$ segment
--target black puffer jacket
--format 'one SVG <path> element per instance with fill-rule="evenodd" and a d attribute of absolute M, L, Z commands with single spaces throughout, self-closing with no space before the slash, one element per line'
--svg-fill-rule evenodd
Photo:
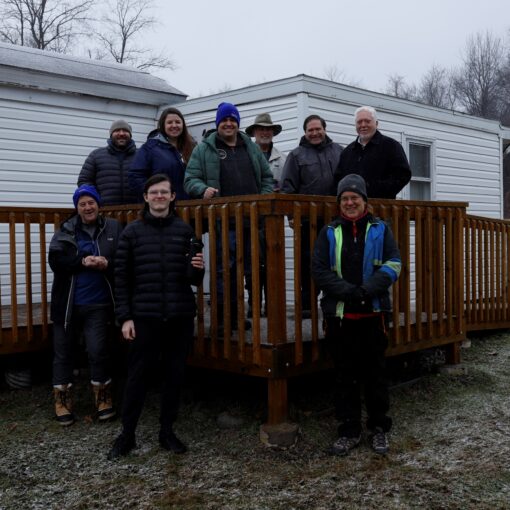
<path fill-rule="evenodd" d="M 138 202 L 136 193 L 131 190 L 128 180 L 128 172 L 134 159 L 136 151 L 135 143 L 132 140 L 130 144 L 123 152 L 116 149 L 111 140 L 108 140 L 108 145 L 104 147 L 92 151 L 87 158 L 78 177 L 77 185 L 89 184 L 96 187 L 102 199 L 102 205 L 109 206 L 117 205 L 134 204 Z"/>
<path fill-rule="evenodd" d="M 54 277 L 51 294 L 51 321 L 66 324 L 70 323 L 73 304 L 75 274 L 84 271 L 92 271 L 82 266 L 82 258 L 90 254 L 79 252 L 76 237 L 76 230 L 81 227 L 81 218 L 76 215 L 63 223 L 60 229 L 54 235 L 50 243 L 48 259 L 49 264 L 54 273 Z M 98 252 L 108 260 L 108 267 L 104 274 L 111 289 L 113 281 L 113 265 L 115 252 L 122 228 L 121 224 L 117 220 L 98 216 L 98 225 L 94 238 L 98 248 Z"/>
<path fill-rule="evenodd" d="M 144 212 L 143 218 L 128 225 L 122 233 L 115 259 L 115 283 L 116 317 L 120 325 L 127 320 L 139 318 L 164 320 L 170 318 L 196 315 L 196 305 L 194 295 L 190 285 L 200 285 L 204 275 L 204 270 L 192 268 L 189 259 L 190 242 L 194 235 L 192 228 L 176 216 L 170 215 L 164 218 L 153 217 L 150 213 Z"/>

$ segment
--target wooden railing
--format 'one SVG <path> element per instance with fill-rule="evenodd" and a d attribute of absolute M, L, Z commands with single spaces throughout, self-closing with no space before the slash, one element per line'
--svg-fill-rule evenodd
<path fill-rule="evenodd" d="M 303 319 L 300 288 L 301 244 L 304 228 L 309 229 L 311 248 L 321 225 L 336 215 L 335 198 L 273 194 L 209 200 L 186 201 L 178 203 L 178 214 L 195 228 L 197 235 L 207 241 L 208 282 L 197 290 L 198 314 L 194 349 L 190 362 L 197 365 L 261 376 L 268 379 L 270 423 L 281 421 L 286 414 L 286 382 L 288 377 L 326 367 L 330 362 L 321 342 L 323 335 L 321 314 L 317 300 L 312 300 L 311 319 Z M 510 235 L 509 222 L 466 216 L 466 203 L 374 200 L 369 203 L 375 214 L 389 221 L 400 248 L 403 264 L 401 277 L 393 289 L 393 310 L 391 319 L 389 356 L 441 345 L 452 346 L 452 361 L 458 360 L 456 347 L 469 330 L 510 326 L 510 290 L 509 281 Z M 3 208 L 0 212 L 2 311 L 0 333 L 0 354 L 37 350 L 49 345 L 50 325 L 48 317 L 50 274 L 46 262 L 49 239 L 58 225 L 74 211 L 70 209 Z M 244 319 L 247 310 L 243 250 L 237 251 L 235 267 L 228 269 L 228 250 L 217 251 L 217 238 L 227 247 L 229 231 L 234 231 L 238 247 L 248 242 L 252 259 L 251 272 L 253 299 L 252 330 L 246 330 Z M 125 222 L 137 218 L 138 206 L 117 208 L 103 208 L 104 213 Z M 267 275 L 267 318 L 262 316 L 259 300 L 261 294 L 260 273 L 263 258 Z M 224 268 L 224 299 L 218 304 L 218 262 L 221 258 Z M 230 328 L 231 300 L 238 311 L 237 332 Z M 232 301 L 229 296 L 230 271 L 236 271 L 237 284 Z M 294 229 L 290 231 L 287 222 L 288 217 L 294 218 Z M 259 229 L 266 243 L 260 244 Z"/>
<path fill-rule="evenodd" d="M 509 328 L 510 322 L 510 222 L 506 220 L 498 220 L 468 215 L 465 224 L 465 255 L 464 259 L 465 273 L 464 294 L 467 329 L 470 331 L 488 329 Z"/>

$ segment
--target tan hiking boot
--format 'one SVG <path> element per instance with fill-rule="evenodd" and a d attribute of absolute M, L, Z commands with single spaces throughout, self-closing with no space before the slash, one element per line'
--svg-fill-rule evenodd
<path fill-rule="evenodd" d="M 56 418 L 60 425 L 65 426 L 71 425 L 76 421 L 73 412 L 73 406 L 71 390 L 72 383 L 71 384 L 63 385 L 54 386 L 55 412 Z"/>
<path fill-rule="evenodd" d="M 99 421 L 105 421 L 110 419 L 116 415 L 115 411 L 113 407 L 111 392 L 111 379 L 105 383 L 99 383 L 92 380 L 92 386 L 94 393 L 95 398 L 96 414 Z"/>

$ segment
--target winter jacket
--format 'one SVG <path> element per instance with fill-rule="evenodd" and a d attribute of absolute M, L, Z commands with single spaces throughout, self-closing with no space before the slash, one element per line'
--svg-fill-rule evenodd
<path fill-rule="evenodd" d="M 82 265 L 82 259 L 92 253 L 80 253 L 76 237 L 76 231 L 81 228 L 81 220 L 79 216 L 75 215 L 62 224 L 61 228 L 54 235 L 50 243 L 48 259 L 50 267 L 54 273 L 54 277 L 51 294 L 51 318 L 53 322 L 63 323 L 66 328 L 72 318 L 72 313 L 74 293 L 74 284 L 78 273 L 97 270 L 86 268 Z M 98 222 L 94 238 L 98 254 L 104 256 L 108 261 L 108 267 L 103 273 L 110 290 L 110 295 L 113 303 L 113 295 L 112 291 L 114 256 L 122 228 L 121 224 L 116 220 L 98 216 Z"/>
<path fill-rule="evenodd" d="M 312 144 L 303 136 L 298 147 L 294 149 L 288 154 L 283 171 L 281 182 L 281 192 L 286 193 L 316 195 L 336 196 L 336 187 L 334 179 L 334 172 L 337 167 L 342 150 L 342 146 L 334 142 L 327 136 L 321 144 L 316 145 Z"/>
<path fill-rule="evenodd" d="M 363 147 L 357 140 L 348 145 L 341 154 L 339 163 L 335 173 L 336 183 L 347 175 L 352 173 L 360 175 L 365 179 L 368 198 L 382 198 L 395 199 L 397 195 L 411 179 L 411 171 L 407 158 L 401 144 L 397 141 L 382 134 L 377 130 L 371 140 Z"/>
<path fill-rule="evenodd" d="M 135 157 L 136 149 L 136 145 L 132 140 L 125 150 L 120 150 L 115 147 L 109 138 L 107 147 L 99 148 L 91 152 L 83 165 L 78 178 L 77 185 L 88 184 L 95 186 L 100 194 L 103 205 L 107 206 L 131 204 L 137 203 L 137 198 L 135 193 L 131 189 L 128 182 L 128 171 Z"/>
<path fill-rule="evenodd" d="M 157 130 L 150 133 L 147 141 L 139 149 L 129 171 L 129 183 L 131 188 L 138 198 L 138 201 L 143 202 L 143 190 L 146 180 L 153 175 L 161 173 L 166 175 L 170 178 L 172 185 L 172 189 L 176 194 L 176 199 L 181 200 L 190 198 L 184 190 L 183 185 L 185 169 L 185 164 L 179 151 L 170 143 L 166 137 Z"/>
<path fill-rule="evenodd" d="M 184 190 L 193 198 L 202 198 L 205 191 L 209 186 L 219 190 L 218 196 L 221 196 L 220 175 L 220 159 L 216 145 L 217 132 L 212 132 L 205 140 L 195 147 L 193 151 L 187 166 L 184 181 Z M 259 147 L 246 135 L 240 132 L 239 134 L 245 144 L 255 172 L 255 178 L 259 193 L 263 194 L 273 192 L 273 177 L 268 162 Z"/>
<path fill-rule="evenodd" d="M 279 191 L 281 184 L 280 185 L 283 169 L 287 156 L 281 152 L 272 144 L 270 155 L 268 161 L 274 180 L 274 189 Z"/>
<path fill-rule="evenodd" d="M 144 210 L 143 218 L 127 225 L 121 236 L 115 260 L 115 281 L 116 317 L 119 323 L 138 318 L 162 320 L 186 316 L 193 317 L 196 312 L 196 303 L 191 285 L 200 285 L 204 275 L 204 271 L 192 267 L 189 259 L 190 243 L 194 235 L 192 228 L 178 217 L 172 215 L 162 218 L 156 218 Z"/>
<path fill-rule="evenodd" d="M 366 298 L 371 305 L 367 311 L 391 311 L 391 302 L 389 296 L 389 288 L 398 278 L 401 268 L 400 253 L 389 227 L 381 220 L 368 214 L 365 231 L 361 233 L 361 240 L 364 244 L 359 263 L 349 261 L 348 267 L 356 269 L 356 274 L 342 274 L 345 260 L 357 255 L 351 249 L 345 250 L 343 245 L 353 246 L 353 233 L 352 222 L 343 218 L 337 218 L 321 230 L 315 244 L 312 261 L 312 276 L 317 286 L 323 293 L 321 304 L 325 317 L 342 317 L 346 304 L 355 309 Z"/>

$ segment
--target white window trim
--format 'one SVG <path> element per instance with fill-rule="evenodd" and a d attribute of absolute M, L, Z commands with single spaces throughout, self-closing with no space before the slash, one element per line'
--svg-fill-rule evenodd
<path fill-rule="evenodd" d="M 430 200 L 436 200 L 436 140 L 429 138 L 414 136 L 405 136 L 405 152 L 409 162 L 410 160 L 410 144 L 426 146 L 430 148 L 430 178 L 418 177 L 412 177 L 411 180 L 417 182 L 430 182 Z M 410 183 L 400 192 L 399 197 L 406 200 L 410 199 Z"/>

